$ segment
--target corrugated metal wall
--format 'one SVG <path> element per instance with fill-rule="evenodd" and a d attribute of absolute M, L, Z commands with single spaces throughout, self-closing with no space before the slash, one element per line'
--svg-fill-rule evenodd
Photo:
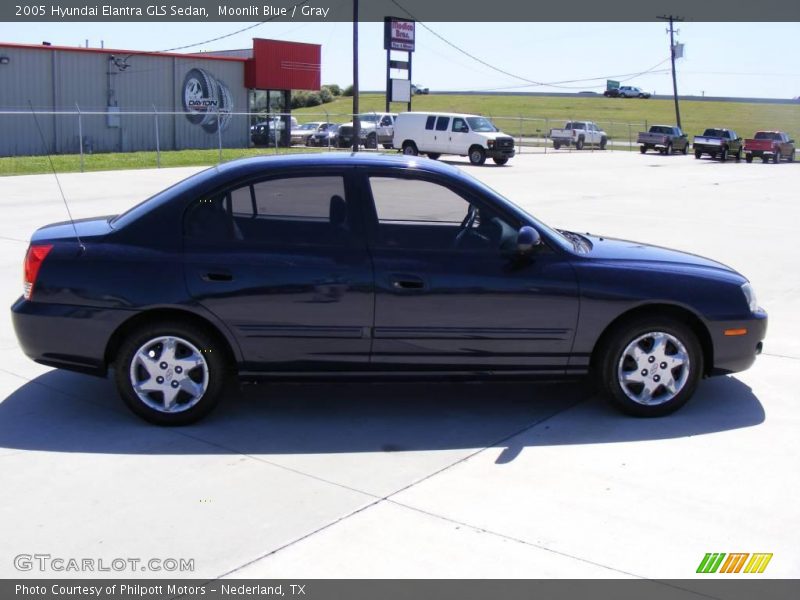
<path fill-rule="evenodd" d="M 84 111 L 106 111 L 110 89 L 121 114 L 118 127 L 109 126 L 107 115 L 82 115 L 81 122 L 85 150 L 93 152 L 155 150 L 155 118 L 152 114 L 154 107 L 159 111 L 183 112 L 183 81 L 191 69 L 202 69 L 228 88 L 232 112 L 247 111 L 247 91 L 244 87 L 244 67 L 241 61 L 210 60 L 192 56 L 183 57 L 134 54 L 129 56 L 113 54 L 129 66 L 121 71 L 110 60 L 111 52 L 26 48 L 0 45 L 0 54 L 9 58 L 8 64 L 0 65 L 0 110 L 21 110 L 19 115 L 0 115 L 0 155 L 37 155 L 45 152 L 30 112 L 29 101 L 37 110 L 48 111 L 57 110 L 76 111 L 76 104 Z M 158 121 L 161 150 L 192 148 L 215 148 L 219 144 L 212 117 L 206 127 L 191 123 L 185 114 L 160 116 Z M 75 153 L 79 151 L 78 118 L 73 115 L 42 115 L 38 118 L 48 145 L 47 153 Z M 249 140 L 248 118 L 232 117 L 222 131 L 222 144 L 226 147 L 247 147 Z M 125 111 L 144 111 L 149 115 L 125 115 Z"/>

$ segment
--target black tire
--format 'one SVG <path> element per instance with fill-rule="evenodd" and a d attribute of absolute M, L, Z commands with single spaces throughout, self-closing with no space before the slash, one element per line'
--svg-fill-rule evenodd
<path fill-rule="evenodd" d="M 780 151 L 778 150 L 773 156 L 774 163 L 777 164 L 780 162 Z"/>
<path fill-rule="evenodd" d="M 752 153 L 747 153 L 745 156 L 746 163 L 752 163 L 753 161 L 753 157 Z"/>
<path fill-rule="evenodd" d="M 486 158 L 486 153 L 484 149 L 480 146 L 472 146 L 469 150 L 469 155 L 468 155 L 470 163 L 474 165 L 484 165 Z"/>
<path fill-rule="evenodd" d="M 737 151 L 734 156 L 736 162 L 740 162 L 742 155 L 742 151 L 741 146 Z"/>
<path fill-rule="evenodd" d="M 788 158 L 788 162 L 794 162 L 795 158 L 795 152 L 796 151 L 792 150 L 789 155 Z"/>
<path fill-rule="evenodd" d="M 554 141 L 553 144 L 554 149 L 559 150 L 561 146 L 560 142 Z"/>
<path fill-rule="evenodd" d="M 607 338 L 596 357 L 595 376 L 601 389 L 611 404 L 627 414 L 639 417 L 658 417 L 672 413 L 684 405 L 692 396 L 702 376 L 703 370 L 703 353 L 696 334 L 684 322 L 666 317 L 642 316 L 620 324 Z M 649 364 L 648 349 L 642 360 L 645 364 L 637 366 L 631 355 L 624 352 L 638 338 L 642 339 L 639 348 L 647 348 L 651 333 L 674 339 L 682 346 L 688 359 L 683 366 L 670 368 L 666 362 L 660 362 L 654 355 L 655 361 Z M 665 398 L 659 403 L 645 404 L 630 397 L 644 394 L 646 384 L 655 386 L 653 399 Z M 669 392 L 660 381 L 666 381 L 670 375 L 679 387 L 673 397 L 669 398 Z M 665 345 L 666 357 L 677 356 L 678 347 L 670 339 Z M 620 372 L 631 374 L 644 380 L 642 384 L 632 381 L 623 385 Z M 637 371 L 644 365 L 643 371 Z"/>
<path fill-rule="evenodd" d="M 666 154 L 666 150 L 667 149 L 663 148 L 659 150 L 659 152 L 661 155 L 665 155 Z"/>
<path fill-rule="evenodd" d="M 365 148 L 370 149 L 377 149 L 378 145 L 377 140 L 377 134 L 372 133 L 367 136 L 365 143 Z"/>
<path fill-rule="evenodd" d="M 665 154 L 667 155 L 671 155 L 673 152 L 673 148 L 672 143 L 668 143 L 666 146 L 665 150 Z"/>
<path fill-rule="evenodd" d="M 427 157 L 433 160 L 437 160 L 441 155 L 440 153 L 427 153 Z"/>
<path fill-rule="evenodd" d="M 608 141 L 607 137 L 603 136 L 600 141 L 599 149 L 602 150 L 606 150 L 607 145 Z"/>
<path fill-rule="evenodd" d="M 507 164 L 510 158 L 506 157 L 496 157 L 492 159 L 494 163 L 499 166 L 503 166 Z"/>
<path fill-rule="evenodd" d="M 648 148 L 646 146 L 642 145 L 641 147 L 640 145 L 640 152 L 641 154 L 645 154 Z"/>
<path fill-rule="evenodd" d="M 687 142 L 683 147 L 681 151 L 683 155 L 687 155 L 689 149 L 689 145 Z"/>
<path fill-rule="evenodd" d="M 418 149 L 413 141 L 407 141 L 403 143 L 402 150 L 402 154 L 409 156 L 418 156 Z"/>
<path fill-rule="evenodd" d="M 216 407 L 230 378 L 231 372 L 223 351 L 213 335 L 198 326 L 178 321 L 158 321 L 135 330 L 124 339 L 115 358 L 115 379 L 120 396 L 133 413 L 147 421 L 159 425 L 186 425 L 200 420 Z M 137 368 L 143 377 L 147 372 L 133 365 L 137 352 L 149 343 L 163 337 L 179 339 L 176 348 L 185 350 L 192 346 L 205 361 L 205 365 L 187 371 L 183 378 L 190 377 L 194 381 L 205 372 L 206 388 L 196 401 L 183 402 L 189 408 L 181 409 L 179 399 L 187 397 L 187 392 L 179 392 L 175 404 L 179 408 L 172 412 L 158 410 L 148 405 L 134 390 L 132 379 Z M 177 383 L 181 367 L 169 367 L 164 370 L 166 379 Z M 157 404 L 161 393 L 157 391 L 146 393 L 152 404 Z M 153 352 L 159 352 L 155 344 Z"/>
<path fill-rule="evenodd" d="M 696 159 L 700 159 L 702 155 L 702 152 L 699 150 L 695 150 L 694 153 Z"/>
<path fill-rule="evenodd" d="M 579 137 L 575 145 L 576 150 L 582 150 L 584 146 L 584 139 L 583 137 Z"/>
<path fill-rule="evenodd" d="M 726 161 L 728 157 L 728 150 L 727 148 L 723 148 L 719 154 L 721 163 L 722 162 L 726 162 Z M 714 155 L 712 155 L 713 159 Z"/>
<path fill-rule="evenodd" d="M 761 158 L 762 162 L 763 163 L 765 164 L 769 162 L 769 158 L 766 154 L 762 154 Z"/>

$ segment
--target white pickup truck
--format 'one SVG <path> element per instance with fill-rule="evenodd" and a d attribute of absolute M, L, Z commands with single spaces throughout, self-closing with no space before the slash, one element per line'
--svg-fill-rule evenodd
<path fill-rule="evenodd" d="M 602 131 L 595 123 L 586 121 L 570 121 L 565 124 L 564 128 L 560 129 L 551 129 L 550 134 L 555 149 L 559 149 L 562 146 L 568 146 L 573 145 L 577 150 L 581 150 L 586 145 L 596 145 L 602 150 L 606 149 L 608 138 L 606 132 Z"/>
<path fill-rule="evenodd" d="M 360 135 L 359 143 L 366 148 L 377 148 L 380 143 L 386 149 L 391 149 L 392 145 L 396 115 L 395 113 L 364 113 L 359 115 Z M 352 145 L 352 140 L 354 128 L 352 121 L 339 126 L 339 141 L 341 147 L 348 147 Z"/>

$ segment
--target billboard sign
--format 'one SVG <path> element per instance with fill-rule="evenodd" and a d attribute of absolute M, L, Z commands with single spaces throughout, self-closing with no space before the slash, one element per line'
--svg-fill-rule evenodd
<path fill-rule="evenodd" d="M 608 90 L 619 89 L 620 85 L 620 81 L 611 80 L 607 80 L 606 90 L 607 89 Z"/>
<path fill-rule="evenodd" d="M 225 130 L 230 120 L 233 101 L 231 92 L 225 83 L 219 80 L 207 71 L 200 68 L 192 68 L 185 76 L 181 90 L 182 103 L 184 111 L 189 122 L 201 126 L 207 133 L 215 133 L 219 130 Z"/>
<path fill-rule="evenodd" d="M 396 50 L 413 52 L 415 48 L 415 21 L 393 17 L 385 17 L 384 22 L 384 49 L 389 50 Z"/>

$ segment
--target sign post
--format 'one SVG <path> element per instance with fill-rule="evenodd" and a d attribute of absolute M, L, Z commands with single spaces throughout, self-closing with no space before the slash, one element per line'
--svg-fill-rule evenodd
<path fill-rule="evenodd" d="M 411 100 L 412 54 L 415 49 L 415 21 L 387 16 L 384 20 L 384 48 L 386 52 L 386 97 L 385 108 L 386 112 L 390 112 L 390 104 L 394 101 L 407 103 L 407 110 L 411 111 Z M 403 61 L 397 60 L 392 60 L 392 51 L 398 51 L 407 53 L 407 60 Z M 407 72 L 406 78 L 392 79 L 391 69 L 403 70 Z"/>

